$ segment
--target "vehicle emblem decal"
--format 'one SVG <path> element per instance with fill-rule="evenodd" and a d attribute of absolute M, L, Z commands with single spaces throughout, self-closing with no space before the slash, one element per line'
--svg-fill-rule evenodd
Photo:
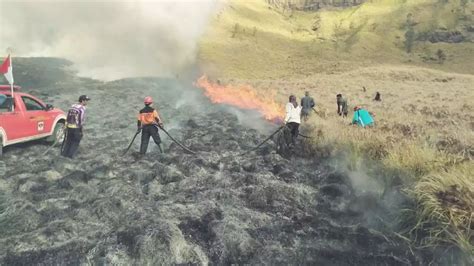
<path fill-rule="evenodd" d="M 41 121 L 37 123 L 37 127 L 38 131 L 43 131 L 44 129 L 44 121 Z"/>

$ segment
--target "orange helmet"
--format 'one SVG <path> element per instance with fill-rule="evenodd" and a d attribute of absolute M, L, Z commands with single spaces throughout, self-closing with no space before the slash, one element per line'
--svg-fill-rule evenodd
<path fill-rule="evenodd" d="M 145 104 L 149 104 L 153 103 L 153 101 L 152 97 L 148 96 L 146 98 L 145 96 L 144 102 Z"/>

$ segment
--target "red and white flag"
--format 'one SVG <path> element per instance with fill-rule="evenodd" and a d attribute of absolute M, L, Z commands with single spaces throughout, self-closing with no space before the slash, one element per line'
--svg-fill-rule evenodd
<path fill-rule="evenodd" d="M 8 82 L 12 85 L 14 82 L 13 73 L 13 69 L 10 55 L 8 55 L 8 56 L 5 60 L 0 67 L 0 73 L 4 75 Z"/>

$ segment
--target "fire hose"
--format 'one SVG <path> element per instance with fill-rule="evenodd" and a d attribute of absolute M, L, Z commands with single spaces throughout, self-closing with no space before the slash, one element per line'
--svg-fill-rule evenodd
<path fill-rule="evenodd" d="M 238 155 L 241 156 L 242 156 L 247 154 L 255 150 L 256 150 L 261 147 L 261 146 L 272 138 L 279 132 L 287 126 L 285 125 L 284 125 L 279 128 L 263 141 L 258 145 L 250 150 L 247 151 L 241 154 Z M 299 133 L 298 135 L 304 138 L 312 138 L 310 137 Z"/>
<path fill-rule="evenodd" d="M 58 144 L 59 140 L 65 136 L 66 132 L 67 131 L 65 127 L 64 128 L 64 129 L 61 135 L 57 137 L 51 146 L 46 150 L 45 151 L 45 152 L 41 155 L 44 156 L 54 147 Z M 62 145 L 60 146 L 62 147 L 64 143 L 65 138 Z M 62 148 L 61 149 L 62 151 Z"/>
<path fill-rule="evenodd" d="M 157 125 L 171 140 L 186 151 L 192 154 L 196 154 L 197 153 L 193 151 L 186 147 L 175 139 L 161 126 Z M 126 154 L 131 147 L 135 140 L 138 134 L 140 134 L 140 131 L 137 131 L 131 141 L 127 148 L 122 155 L 123 156 Z M 162 147 L 158 146 L 160 150 L 161 153 L 163 153 Z"/>
<path fill-rule="evenodd" d="M 287 126 L 285 125 L 283 125 L 280 127 L 273 133 L 258 145 L 255 147 L 243 153 L 239 154 L 239 156 L 242 156 L 247 154 L 253 151 L 258 149 L 259 148 L 265 143 L 268 141 L 279 132 L 284 128 Z"/>
<path fill-rule="evenodd" d="M 286 127 L 286 125 L 282 125 L 274 132 L 270 135 L 264 140 L 263 141 L 253 148 L 245 152 L 238 155 L 238 156 L 242 156 L 247 154 L 258 149 L 259 148 L 264 144 L 271 139 L 279 132 Z M 193 151 L 188 148 L 182 144 L 170 135 L 169 132 L 162 127 L 157 125 L 169 138 L 184 150 L 192 154 L 196 154 L 197 153 Z M 132 140 L 122 156 L 126 154 L 132 145 L 136 137 L 140 132 L 137 132 L 134 136 Z M 304 138 L 310 138 L 310 137 L 300 134 L 298 135 Z M 160 149 L 161 151 L 161 146 Z"/>
<path fill-rule="evenodd" d="M 122 155 L 123 156 L 126 154 L 134 142 L 137 136 L 137 135 L 141 132 L 137 131 L 134 136 L 131 142 L 130 143 L 127 148 Z"/>
<path fill-rule="evenodd" d="M 304 138 L 310 139 L 311 137 L 304 135 L 299 133 L 298 135 Z"/>
<path fill-rule="evenodd" d="M 186 147 L 171 136 L 164 128 L 164 127 L 158 125 L 159 128 L 174 142 L 184 150 L 192 154 L 196 154 L 197 153 L 193 151 Z"/>

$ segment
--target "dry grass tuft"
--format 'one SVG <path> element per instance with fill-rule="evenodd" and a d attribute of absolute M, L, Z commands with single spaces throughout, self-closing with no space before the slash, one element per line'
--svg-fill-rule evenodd
<path fill-rule="evenodd" d="M 411 229 L 410 233 L 415 236 L 421 233 L 428 234 L 430 236 L 421 239 L 422 243 L 429 246 L 444 242 L 453 243 L 460 247 L 468 254 L 474 255 L 474 175 L 474 167 L 472 163 L 467 163 L 458 166 L 448 171 L 430 174 L 423 177 L 412 189 L 408 189 L 409 194 L 415 199 L 416 207 L 414 211 L 416 219 L 416 225 Z"/>

